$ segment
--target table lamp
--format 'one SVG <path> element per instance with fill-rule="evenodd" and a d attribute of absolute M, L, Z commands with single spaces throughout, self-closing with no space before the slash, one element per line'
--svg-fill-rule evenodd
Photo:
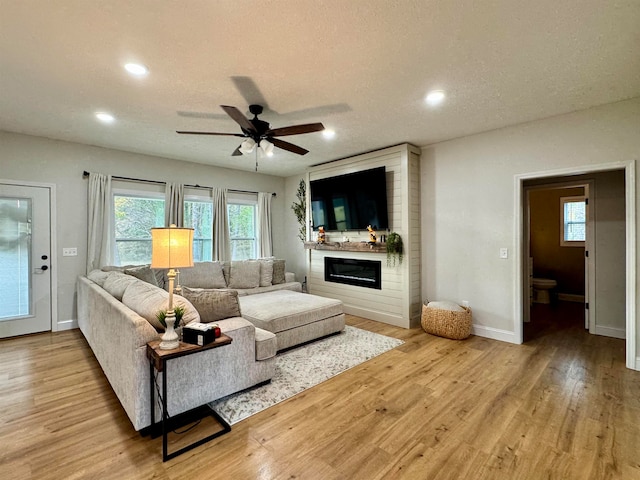
<path fill-rule="evenodd" d="M 152 242 L 152 253 L 151 268 L 168 269 L 167 276 L 169 280 L 169 304 L 165 319 L 166 323 L 166 328 L 159 346 L 160 349 L 168 350 L 178 348 L 179 344 L 178 336 L 174 329 L 175 317 L 173 302 L 174 280 L 176 276 L 176 268 L 193 267 L 193 228 L 179 228 L 172 224 L 169 228 L 151 228 Z"/>

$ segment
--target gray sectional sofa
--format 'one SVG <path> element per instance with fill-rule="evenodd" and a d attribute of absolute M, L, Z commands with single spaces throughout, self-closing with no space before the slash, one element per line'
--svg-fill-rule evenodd
<path fill-rule="evenodd" d="M 293 274 L 284 272 L 284 262 L 274 270 L 274 262 L 266 261 L 256 267 L 255 262 L 203 262 L 180 272 L 180 283 L 186 287 L 184 294 L 203 291 L 227 292 L 231 298 L 238 298 L 240 308 L 244 299 L 253 299 L 245 305 L 249 319 L 232 313 L 230 318 L 213 318 L 224 333 L 232 338 L 232 344 L 175 359 L 169 363 L 168 410 L 172 416 L 220 398 L 270 380 L 274 374 L 276 353 L 283 348 L 343 330 L 344 322 L 341 302 L 301 293 L 301 286 Z M 151 425 L 149 363 L 146 357 L 146 343 L 159 338 L 162 329 L 155 317 L 156 312 L 168 306 L 168 292 L 164 289 L 166 277 L 163 271 L 153 271 L 148 266 L 106 267 L 78 278 L 78 322 L 81 330 L 136 431 Z M 183 323 L 212 321 L 212 318 L 201 318 L 198 309 L 184 297 L 174 294 L 174 304 L 185 306 Z M 278 302 L 282 303 L 282 312 L 278 315 Z M 160 418 L 160 412 L 156 411 L 155 418 Z M 261 273 L 256 281 L 256 272 Z"/>

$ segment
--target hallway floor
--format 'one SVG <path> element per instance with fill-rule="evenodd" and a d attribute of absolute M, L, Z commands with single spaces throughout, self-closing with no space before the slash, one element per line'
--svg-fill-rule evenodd
<path fill-rule="evenodd" d="M 531 309 L 531 321 L 524 324 L 524 342 L 526 343 L 543 337 L 563 335 L 578 336 L 589 333 L 584 327 L 584 320 L 585 316 L 584 303 L 560 301 L 557 301 L 551 304 L 545 304 L 533 303 Z"/>

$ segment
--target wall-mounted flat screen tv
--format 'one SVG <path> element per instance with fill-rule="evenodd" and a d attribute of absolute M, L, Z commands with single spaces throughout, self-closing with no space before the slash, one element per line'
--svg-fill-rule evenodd
<path fill-rule="evenodd" d="M 326 178 L 310 181 L 310 188 L 313 230 L 317 230 L 319 226 L 324 226 L 326 231 L 365 230 L 368 225 L 380 230 L 389 228 L 387 202 L 387 191 L 385 166 L 377 168 Z"/>

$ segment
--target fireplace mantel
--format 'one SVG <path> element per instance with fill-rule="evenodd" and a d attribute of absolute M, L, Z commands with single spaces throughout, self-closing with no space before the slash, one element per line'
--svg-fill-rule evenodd
<path fill-rule="evenodd" d="M 304 242 L 304 248 L 314 250 L 344 251 L 359 252 L 386 253 L 386 243 L 377 242 L 374 245 L 367 242 L 327 242 L 322 244 L 315 242 Z"/>

